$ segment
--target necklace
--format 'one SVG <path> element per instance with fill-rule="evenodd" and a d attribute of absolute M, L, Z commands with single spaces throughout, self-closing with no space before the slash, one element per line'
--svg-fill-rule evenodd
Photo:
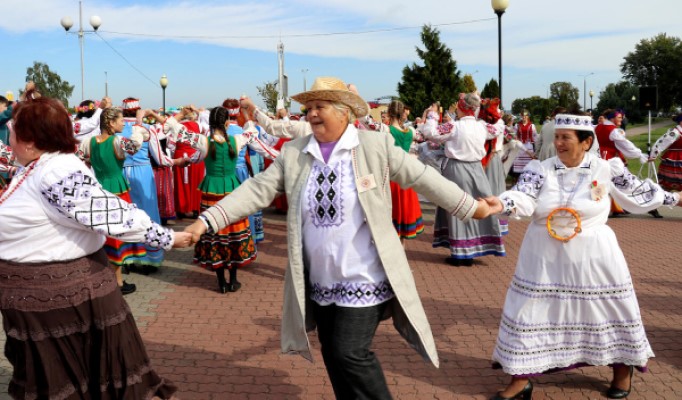
<path fill-rule="evenodd" d="M 22 177 L 17 181 L 16 185 L 12 186 L 12 181 L 7 189 L 0 198 L 0 206 L 17 190 L 30 174 L 37 164 L 40 158 L 39 158 L 31 162 L 29 166 L 25 170 Z"/>

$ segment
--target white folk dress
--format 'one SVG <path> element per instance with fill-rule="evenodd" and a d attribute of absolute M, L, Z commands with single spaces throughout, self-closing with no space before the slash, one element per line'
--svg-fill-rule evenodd
<path fill-rule="evenodd" d="M 613 230 L 607 225 L 611 196 L 626 209 L 632 212 L 643 213 L 663 205 L 674 206 L 679 200 L 679 195 L 666 192 L 649 180 L 642 182 L 627 170 L 620 159 L 602 160 L 588 153 L 579 167 L 567 168 L 555 156 L 541 163 L 535 160 L 528 164 L 515 187 L 500 196 L 507 213 L 528 216 L 532 219 L 522 243 L 516 268 L 506 297 L 493 359 L 508 374 L 526 376 L 579 365 L 607 365 L 620 363 L 644 368 L 649 358 L 654 356 L 646 336 L 628 267 Z M 568 206 L 578 211 L 582 222 L 582 232 L 566 243 L 550 237 L 546 227 L 546 218 L 552 210 L 564 206 L 574 187 L 576 192 Z M 592 182 L 606 190 L 605 195 L 598 201 L 592 198 Z M 564 184 L 563 195 L 559 187 L 562 180 Z"/>

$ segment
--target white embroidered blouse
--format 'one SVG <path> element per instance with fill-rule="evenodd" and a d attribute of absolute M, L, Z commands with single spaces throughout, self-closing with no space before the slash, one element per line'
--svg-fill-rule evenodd
<path fill-rule="evenodd" d="M 153 247 L 169 249 L 173 246 L 173 232 L 155 223 L 142 211 L 103 189 L 88 168 L 73 154 L 44 153 L 31 171 L 23 167 L 16 173 L 5 194 L 0 197 L 0 220 L 2 224 L 0 231 L 0 259 L 18 262 L 48 262 L 75 259 L 92 254 L 101 248 L 107 235 L 124 241 L 145 243 Z M 21 184 L 17 186 L 27 172 L 29 173 Z"/>

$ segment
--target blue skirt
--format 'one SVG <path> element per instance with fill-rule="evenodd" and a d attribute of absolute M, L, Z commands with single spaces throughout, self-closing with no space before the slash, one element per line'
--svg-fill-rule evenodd
<path fill-rule="evenodd" d="M 133 202 L 136 206 L 144 211 L 155 222 L 160 224 L 161 220 L 158 207 L 158 201 L 155 181 L 153 171 L 151 164 L 137 164 L 124 167 L 124 174 L 130 186 L 130 195 Z M 145 246 L 147 252 L 146 256 L 140 257 L 131 257 L 126 260 L 126 264 L 138 263 L 156 266 L 160 266 L 164 259 L 164 250 Z"/>

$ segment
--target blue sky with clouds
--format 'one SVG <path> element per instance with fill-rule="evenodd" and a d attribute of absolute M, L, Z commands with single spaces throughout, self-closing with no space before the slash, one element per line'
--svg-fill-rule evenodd
<path fill-rule="evenodd" d="M 420 45 L 420 26 L 427 23 L 436 25 L 463 73 L 472 73 L 480 90 L 489 79 L 497 77 L 497 20 L 488 0 L 369 1 L 365 0 L 267 0 L 247 1 L 185 0 L 179 1 L 83 0 L 84 29 L 90 29 L 89 16 L 98 15 L 102 20 L 99 35 L 85 35 L 85 98 L 98 99 L 104 95 L 106 78 L 109 93 L 116 105 L 127 96 L 139 97 L 145 107 L 161 106 L 160 76 L 166 73 L 169 83 L 166 93 L 167 106 L 192 103 L 208 107 L 221 103 L 224 98 L 248 94 L 259 102 L 256 87 L 277 78 L 277 46 L 280 35 L 285 47 L 285 64 L 291 95 L 303 89 L 304 74 L 309 88 L 315 76 L 335 76 L 356 84 L 366 99 L 395 94 L 404 66 L 419 61 L 414 48 Z M 602 0 L 596 1 L 511 0 L 503 19 L 503 94 L 506 108 L 515 97 L 546 96 L 550 83 L 568 80 L 583 92 L 583 74 L 595 73 L 585 79 L 588 90 L 598 91 L 621 78 L 620 67 L 624 57 L 642 39 L 661 33 L 681 37 L 682 28 L 678 20 L 682 12 L 682 0 L 650 0 L 646 2 Z M 72 17 L 78 30 L 78 0 L 26 0 L 4 2 L 0 16 L 0 52 L 4 61 L 0 73 L 0 93 L 23 87 L 27 68 L 35 61 L 43 61 L 75 87 L 71 104 L 81 101 L 80 51 L 76 34 L 65 34 L 58 21 L 64 16 Z M 328 35 L 332 33 L 364 32 L 390 29 L 386 32 Z"/>

